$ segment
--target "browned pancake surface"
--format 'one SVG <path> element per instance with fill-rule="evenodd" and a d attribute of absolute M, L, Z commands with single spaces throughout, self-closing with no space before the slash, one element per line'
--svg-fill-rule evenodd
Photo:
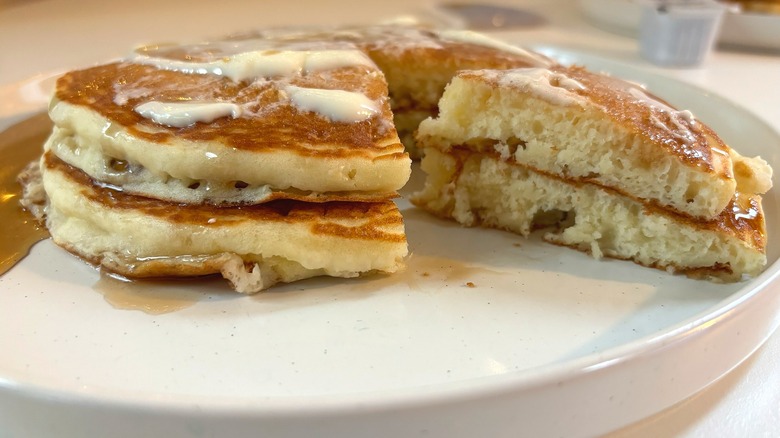
<path fill-rule="evenodd" d="M 594 73 L 580 67 L 552 66 L 550 70 L 561 73 L 583 85 L 584 89 L 568 90 L 588 99 L 594 104 L 601 108 L 616 122 L 622 125 L 628 130 L 646 138 L 663 149 L 667 153 L 677 157 L 688 165 L 728 179 L 733 177 L 729 154 L 730 148 L 707 126 L 692 118 L 681 117 L 676 109 L 662 99 L 652 94 L 637 84 L 603 74 Z M 487 80 L 477 71 L 460 73 L 464 77 L 476 77 L 482 80 Z M 640 162 L 648 163 L 655 157 L 638 157 Z"/>
<path fill-rule="evenodd" d="M 193 141 L 218 141 L 229 147 L 252 152 L 259 152 L 279 150 L 292 151 L 305 156 L 332 157 L 373 157 L 397 159 L 403 155 L 403 146 L 394 140 L 396 133 L 391 124 L 382 122 L 393 118 L 386 97 L 387 91 L 382 73 L 371 74 L 363 67 L 348 67 L 289 78 L 283 83 L 306 88 L 336 89 L 363 93 L 371 100 L 382 102 L 381 113 L 363 121 L 355 122 L 335 122 L 311 112 L 300 111 L 285 100 L 276 81 L 235 82 L 227 78 L 210 75 L 189 74 L 158 69 L 150 66 L 122 62 L 109 64 L 67 73 L 57 81 L 56 97 L 62 101 L 85 106 L 128 129 L 132 135 L 163 145 L 173 137 Z M 254 113 L 236 118 L 223 117 L 208 123 L 197 123 L 183 128 L 167 127 L 143 117 L 133 110 L 137 106 L 151 100 L 172 102 L 181 101 L 225 101 L 240 105 L 247 104 Z M 136 89 L 147 90 L 141 99 L 131 97 L 120 105 L 115 102 L 119 92 L 131 96 Z"/>

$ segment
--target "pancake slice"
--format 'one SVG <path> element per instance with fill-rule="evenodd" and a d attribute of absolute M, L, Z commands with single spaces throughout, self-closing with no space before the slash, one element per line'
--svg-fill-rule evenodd
<path fill-rule="evenodd" d="M 734 166 L 754 169 L 741 179 L 742 191 L 760 193 L 771 187 L 771 169 L 760 159 L 745 160 L 734 152 L 709 128 L 687 111 L 678 111 L 637 85 L 575 67 L 571 68 L 556 66 L 549 69 L 530 68 L 507 71 L 462 71 L 449 86 L 440 103 L 439 118 L 424 121 L 419 128 L 418 142 L 425 148 L 435 148 L 445 151 L 454 146 L 462 146 L 478 152 L 487 151 L 499 153 L 503 158 L 568 180 L 598 184 L 633 198 L 697 218 L 714 219 L 725 209 L 738 189 Z"/>
<path fill-rule="evenodd" d="M 413 203 L 441 217 L 453 219 L 466 226 L 485 226 L 508 230 L 527 237 L 535 229 L 546 229 L 543 236 L 546 241 L 584 251 L 597 258 L 606 257 L 631 260 L 643 265 L 686 274 L 693 277 L 737 282 L 745 274 L 756 276 L 766 264 L 765 247 L 765 227 L 760 195 L 737 193 L 717 218 L 709 220 L 694 219 L 674 212 L 647 205 L 599 185 L 565 179 L 505 160 L 497 153 L 481 153 L 462 148 L 453 148 L 445 152 L 429 147 L 422 161 L 422 169 L 428 174 L 425 188 L 412 199 Z"/>
<path fill-rule="evenodd" d="M 401 269 L 407 249 L 402 218 L 393 201 L 366 203 L 342 202 L 312 203 L 284 200 L 249 206 L 234 207 L 176 204 L 127 194 L 103 186 L 49 152 L 42 159 L 41 166 L 43 186 L 48 196 L 46 220 L 54 242 L 103 269 L 131 278 L 158 277 L 186 277 L 221 273 L 239 293 L 255 293 L 281 282 L 289 282 L 316 276 L 353 277 L 373 272 L 391 273 Z"/>
<path fill-rule="evenodd" d="M 413 203 L 441 217 L 450 218 L 468 226 L 481 225 L 505 229 L 526 236 L 535 229 L 547 228 L 544 237 L 547 241 L 585 251 L 597 258 L 604 256 L 632 260 L 640 264 L 701 277 L 731 281 L 759 273 L 765 264 L 765 226 L 760 194 L 771 188 L 772 169 L 760 158 L 743 157 L 723 143 L 714 132 L 687 112 L 675 109 L 637 85 L 575 67 L 554 66 L 548 69 L 461 71 L 442 95 L 439 117 L 422 122 L 416 139 L 425 152 L 421 168 L 428 174 L 424 189 L 412 196 Z"/>

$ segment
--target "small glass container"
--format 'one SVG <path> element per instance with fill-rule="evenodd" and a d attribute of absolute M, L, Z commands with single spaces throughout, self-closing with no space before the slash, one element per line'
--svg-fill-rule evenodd
<path fill-rule="evenodd" d="M 640 52 L 641 56 L 657 65 L 668 67 L 695 67 L 701 65 L 711 51 L 717 39 L 723 15 L 726 7 L 714 1 L 697 0 L 699 1 L 643 1 L 639 37 Z"/>

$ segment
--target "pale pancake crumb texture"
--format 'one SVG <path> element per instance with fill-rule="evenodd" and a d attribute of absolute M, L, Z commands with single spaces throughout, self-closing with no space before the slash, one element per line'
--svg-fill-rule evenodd
<path fill-rule="evenodd" d="M 696 162 L 690 163 L 664 151 L 657 142 L 642 136 L 636 126 L 620 124 L 587 99 L 571 92 L 573 102 L 563 105 L 509 86 L 498 86 L 481 76 L 462 76 L 454 79 L 440 104 L 441 117 L 424 121 L 420 127 L 419 140 L 427 147 L 446 148 L 454 144 L 468 145 L 475 149 L 488 147 L 500 153 L 504 157 L 540 170 L 582 180 L 592 181 L 613 188 L 633 197 L 654 201 L 686 214 L 704 218 L 713 218 L 726 207 L 736 189 L 736 181 L 702 169 Z"/>
<path fill-rule="evenodd" d="M 597 258 L 608 257 L 633 260 L 641 264 L 674 272 L 691 272 L 695 275 L 728 281 L 739 280 L 743 274 L 757 275 L 767 261 L 763 248 L 717 228 L 703 229 L 678 220 L 678 216 L 654 213 L 638 202 L 591 184 L 574 185 L 526 168 L 509 164 L 498 157 L 481 154 L 469 154 L 465 162 L 430 148 L 423 159 L 423 169 L 428 175 L 425 189 L 412 199 L 416 204 L 443 217 L 449 217 L 466 226 L 479 225 L 503 229 L 527 236 L 538 227 L 549 228 L 544 233 L 544 240 L 584 251 Z"/>
<path fill-rule="evenodd" d="M 765 227 L 760 195 L 771 188 L 772 170 L 762 158 L 745 158 L 726 146 L 708 128 L 640 91 L 642 101 L 632 111 L 646 111 L 655 126 L 661 125 L 657 109 L 681 118 L 675 132 L 667 126 L 659 126 L 672 134 L 699 135 L 703 142 L 691 144 L 699 149 L 687 156 L 666 148 L 656 139 L 645 136 L 642 122 L 627 123 L 625 114 L 614 115 L 614 109 L 596 106 L 581 82 L 572 81 L 563 71 L 521 71 L 462 72 L 448 86 L 440 102 L 440 116 L 422 121 L 416 138 L 424 153 L 422 169 L 428 174 L 424 189 L 413 196 L 412 202 L 429 211 L 468 226 L 480 225 L 505 229 L 526 236 L 535 229 L 545 228 L 544 240 L 575 248 L 599 258 L 604 256 L 632 260 L 640 264 L 699 277 L 729 281 L 740 280 L 744 274 L 756 276 L 765 264 Z M 709 168 L 694 159 L 708 154 L 714 158 Z M 644 110 L 643 105 L 658 106 Z"/>

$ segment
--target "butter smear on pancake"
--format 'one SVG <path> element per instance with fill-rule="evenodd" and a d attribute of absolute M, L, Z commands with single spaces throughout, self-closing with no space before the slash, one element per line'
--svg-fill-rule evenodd
<path fill-rule="evenodd" d="M 380 112 L 375 103 L 363 94 L 341 90 L 328 90 L 297 87 L 292 85 L 283 88 L 288 94 L 293 105 L 297 108 L 304 111 L 312 111 L 320 114 L 333 121 L 340 122 L 357 122 L 367 119 Z"/>
<path fill-rule="evenodd" d="M 353 66 L 374 66 L 373 62 L 363 53 L 355 49 L 313 51 L 309 50 L 287 50 L 269 49 L 253 50 L 254 45 L 221 43 L 204 46 L 210 49 L 202 54 L 203 61 L 173 59 L 148 55 L 150 48 L 132 58 L 132 62 L 154 66 L 160 69 L 192 74 L 209 74 L 226 77 L 238 82 L 242 81 L 305 74 Z M 199 59 L 197 45 L 190 48 L 188 57 Z M 269 45 L 264 41 L 256 41 L 263 46 Z M 214 56 L 218 59 L 208 60 Z"/>
<path fill-rule="evenodd" d="M 135 111 L 141 115 L 152 120 L 156 123 L 168 126 L 181 128 L 192 125 L 198 122 L 205 123 L 209 123 L 218 118 L 229 116 L 235 118 L 240 116 L 242 112 L 241 107 L 233 103 L 221 102 L 163 102 L 151 101 L 142 104 L 135 107 Z"/>

